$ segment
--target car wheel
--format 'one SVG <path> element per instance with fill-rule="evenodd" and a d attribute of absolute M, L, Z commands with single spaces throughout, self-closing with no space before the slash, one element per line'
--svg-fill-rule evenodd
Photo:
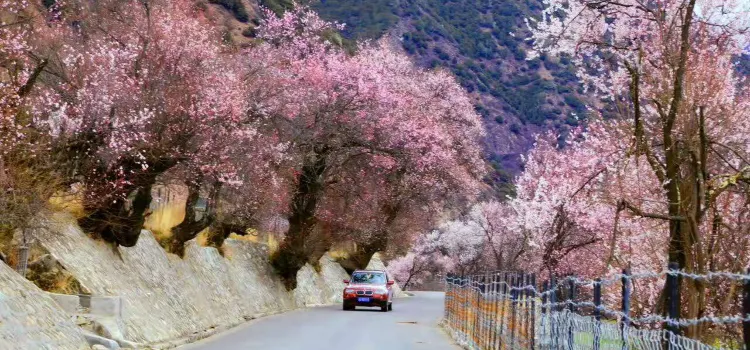
<path fill-rule="evenodd" d="M 343 310 L 348 311 L 354 310 L 354 307 L 350 305 L 347 305 L 345 302 L 343 305 Z"/>
<path fill-rule="evenodd" d="M 393 306 L 392 303 L 389 303 L 388 306 L 388 311 L 392 311 L 393 310 Z"/>
<path fill-rule="evenodd" d="M 381 311 L 383 312 L 387 312 L 389 309 L 388 304 L 384 304 L 386 305 L 381 306 Z"/>

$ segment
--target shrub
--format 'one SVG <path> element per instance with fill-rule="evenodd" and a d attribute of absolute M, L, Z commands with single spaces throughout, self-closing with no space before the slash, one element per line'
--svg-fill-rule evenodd
<path fill-rule="evenodd" d="M 242 35 L 246 37 L 253 38 L 256 36 L 257 32 L 255 27 L 251 25 L 242 31 Z"/>
<path fill-rule="evenodd" d="M 278 15 L 281 15 L 285 10 L 293 8 L 294 4 L 293 0 L 260 0 L 260 4 L 265 7 L 266 7 Z M 235 1 L 240 1 L 238 0 L 232 0 Z"/>
<path fill-rule="evenodd" d="M 220 5 L 231 12 L 236 19 L 240 21 L 245 23 L 249 21 L 249 16 L 241 0 L 210 0 L 210 2 L 216 4 Z"/>
<path fill-rule="evenodd" d="M 511 125 L 509 128 L 510 131 L 515 134 L 518 135 L 521 133 L 521 130 L 519 125 L 514 123 L 515 124 L 511 124 Z"/>

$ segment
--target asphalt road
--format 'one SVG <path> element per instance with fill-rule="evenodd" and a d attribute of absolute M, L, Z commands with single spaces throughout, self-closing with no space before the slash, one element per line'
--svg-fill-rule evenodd
<path fill-rule="evenodd" d="M 343 311 L 339 305 L 304 309 L 258 319 L 228 331 L 189 345 L 177 348 L 181 350 L 251 350 L 255 349 L 282 350 L 418 350 L 422 349 L 439 350 L 454 350 L 459 349 L 442 329 L 438 328 L 438 323 L 443 314 L 443 293 L 433 292 L 416 292 L 414 297 L 395 299 L 392 312 L 381 312 L 377 309 L 359 308 L 355 311 Z"/>

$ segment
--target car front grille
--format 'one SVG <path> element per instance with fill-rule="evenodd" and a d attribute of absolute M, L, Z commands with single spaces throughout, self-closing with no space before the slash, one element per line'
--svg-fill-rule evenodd
<path fill-rule="evenodd" d="M 357 291 L 356 294 L 359 295 L 371 295 L 374 293 L 371 291 Z"/>

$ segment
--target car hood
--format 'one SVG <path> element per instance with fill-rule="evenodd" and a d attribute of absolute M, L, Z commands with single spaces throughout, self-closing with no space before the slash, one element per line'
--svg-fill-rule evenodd
<path fill-rule="evenodd" d="M 387 285 L 365 284 L 350 284 L 345 288 L 354 289 L 361 289 L 365 290 L 376 289 L 385 288 L 386 286 Z"/>

